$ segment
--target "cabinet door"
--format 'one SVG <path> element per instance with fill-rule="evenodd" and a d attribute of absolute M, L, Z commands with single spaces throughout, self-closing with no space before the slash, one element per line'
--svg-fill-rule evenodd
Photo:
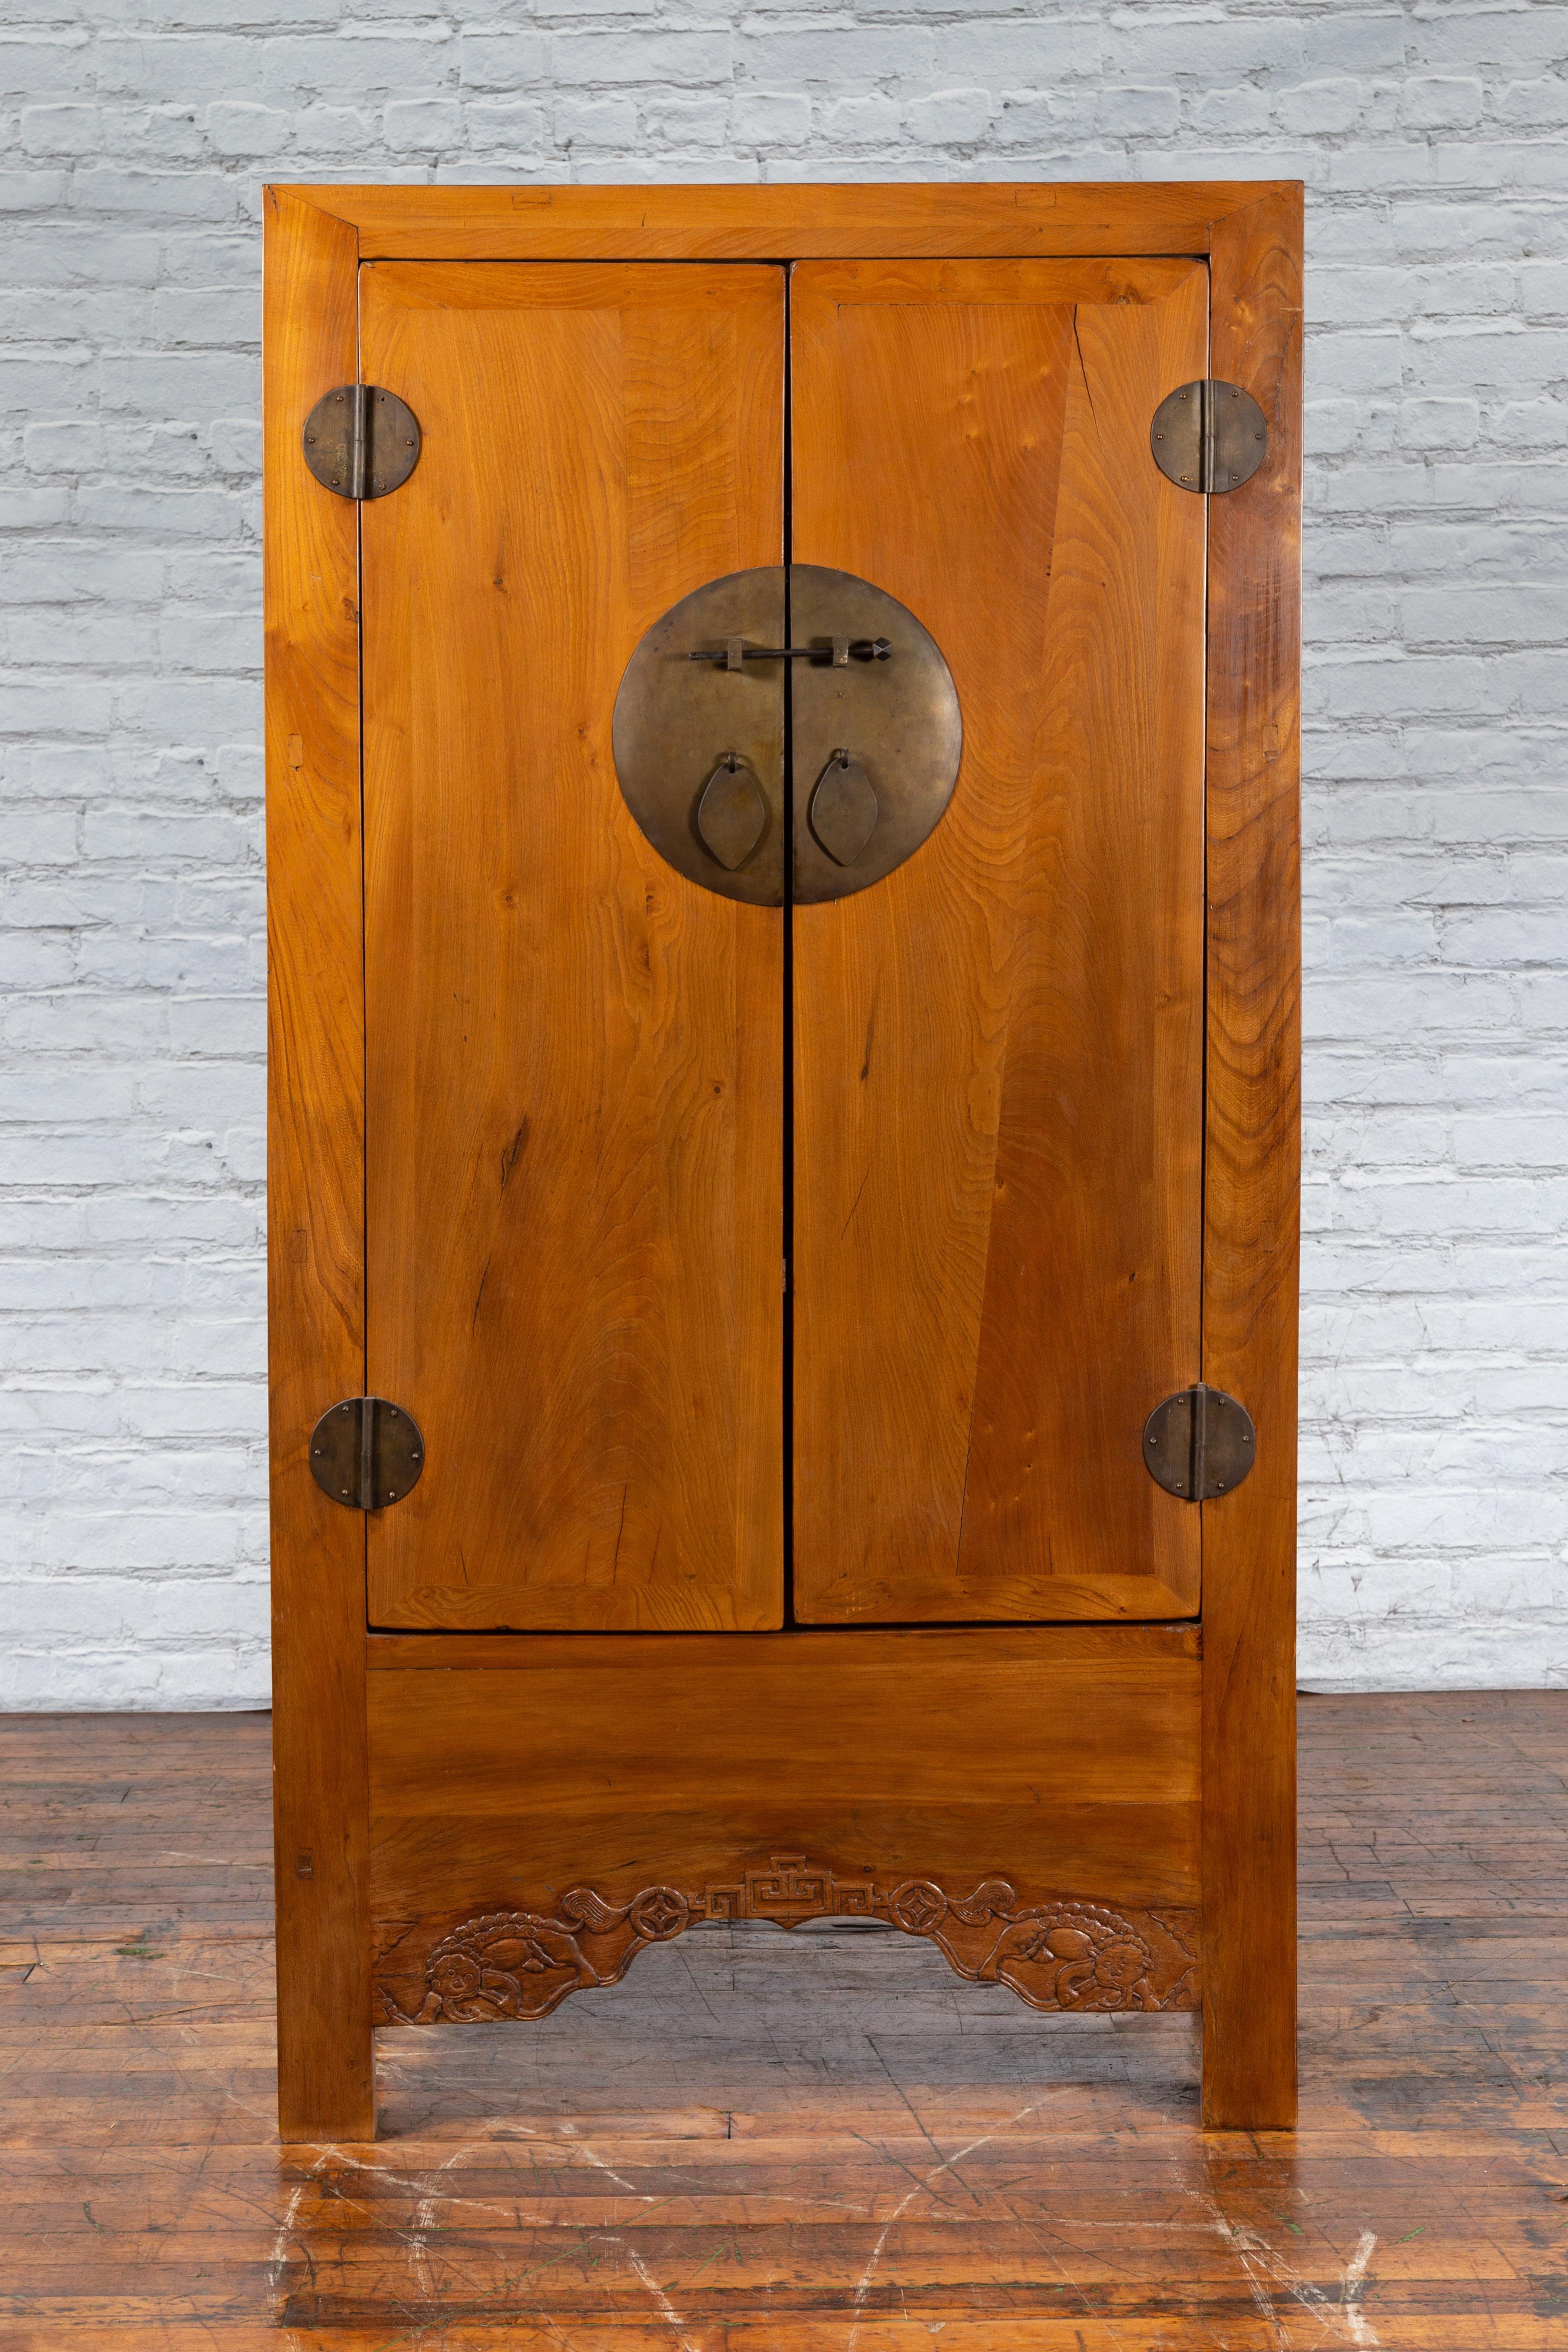
<path fill-rule="evenodd" d="M 715 896 L 681 879 L 647 844 L 621 798 L 611 751 L 611 715 L 624 666 L 642 633 L 675 600 L 714 575 L 782 559 L 784 274 L 773 267 L 395 264 L 361 271 L 362 374 L 407 400 L 424 429 L 419 466 L 403 490 L 363 509 L 368 1386 L 415 1413 L 427 1449 L 419 1486 L 368 1524 L 370 1622 L 382 1627 L 726 1628 L 781 1622 L 782 915 Z"/>
<path fill-rule="evenodd" d="M 1197 262 L 806 262 L 793 273 L 794 557 L 868 576 L 910 607 L 946 653 L 963 711 L 963 759 L 952 804 L 925 845 L 879 885 L 795 914 L 795 1603 L 805 1622 L 1104 1618 L 1191 1614 L 1198 1609 L 1200 1514 L 1154 1486 L 1141 1459 L 1145 1416 L 1199 1370 L 1204 911 L 1204 500 L 1163 480 L 1151 461 L 1150 418 L 1163 394 L 1206 372 L 1206 272 Z"/>

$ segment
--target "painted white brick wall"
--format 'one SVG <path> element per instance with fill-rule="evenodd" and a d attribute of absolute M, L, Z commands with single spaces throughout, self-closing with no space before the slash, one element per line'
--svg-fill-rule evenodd
<path fill-rule="evenodd" d="M 496 0 L 472 17 L 404 0 L 59 0 L 0 29 L 3 554 L 0 1089 L 2 1706 L 254 1706 L 266 1693 L 262 1275 L 262 905 L 258 467 L 259 187 L 263 177 L 475 180 L 1303 176 L 1309 192 L 1307 1137 L 1302 1675 L 1321 1687 L 1568 1682 L 1568 797 L 1563 787 L 1568 697 L 1568 8 L 1547 5 L 899 0 L 738 12 L 669 0 Z"/>

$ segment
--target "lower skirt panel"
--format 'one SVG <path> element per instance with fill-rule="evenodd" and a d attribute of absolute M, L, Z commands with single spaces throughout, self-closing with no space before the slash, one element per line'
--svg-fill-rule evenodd
<path fill-rule="evenodd" d="M 616 1982 L 641 1951 L 709 1920 L 858 1918 L 932 1941 L 963 1978 L 1003 1984 L 1042 2010 L 1190 2009 L 1199 2005 L 1198 1772 L 1200 1633 L 1191 1624 L 714 1635 L 374 1635 L 370 1643 L 373 1931 L 378 2011 L 385 2022 L 544 2018 L 574 1989 Z"/>

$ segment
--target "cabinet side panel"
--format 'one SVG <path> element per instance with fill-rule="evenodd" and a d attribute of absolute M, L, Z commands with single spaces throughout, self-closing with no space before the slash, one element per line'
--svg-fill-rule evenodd
<path fill-rule="evenodd" d="M 353 229 L 277 190 L 267 191 L 264 353 L 268 1003 L 268 1263 L 273 1666 L 280 2125 L 284 2139 L 370 2137 L 374 2130 L 365 1856 L 364 1518 L 327 1500 L 309 1470 L 308 1434 L 325 1406 L 362 1390 L 363 1363 L 362 910 L 355 506 L 323 490 L 306 470 L 299 443 L 302 420 L 322 393 L 356 376 L 356 240 Z"/>
<path fill-rule="evenodd" d="M 1289 2126 L 1295 2116 L 1295 1556 L 1300 1046 L 1299 816 L 1301 215 L 1300 191 L 1283 189 L 1216 229 L 1214 256 L 1213 373 L 1250 390 L 1268 415 L 1270 446 L 1265 467 L 1242 491 L 1212 499 L 1208 726 L 1209 996 L 1204 1378 L 1245 1401 L 1258 1431 L 1257 1467 L 1233 1496 L 1204 1507 L 1205 2007 L 1205 2114 L 1211 2126 Z"/>

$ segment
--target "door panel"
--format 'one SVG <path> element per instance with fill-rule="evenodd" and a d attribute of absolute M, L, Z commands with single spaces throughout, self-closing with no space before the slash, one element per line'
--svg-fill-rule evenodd
<path fill-rule="evenodd" d="M 405 488 L 363 509 L 367 1003 L 367 1385 L 413 1412 L 427 1444 L 425 1475 L 405 1501 L 368 1521 L 370 1622 L 386 1626 L 734 1629 L 781 1622 L 782 915 L 703 892 L 658 858 L 621 799 L 611 754 L 611 711 L 627 656 L 662 610 L 713 575 L 782 560 L 784 272 L 768 267 L 397 264 L 362 270 L 362 374 L 396 388 L 422 422 L 422 457 Z"/>
<path fill-rule="evenodd" d="M 1150 460 L 1149 418 L 1163 393 L 1206 372 L 1206 271 L 1191 261 L 803 263 L 793 274 L 794 556 L 864 575 L 911 607 L 947 655 L 963 710 L 963 764 L 946 815 L 905 865 L 865 893 L 795 910 L 795 1610 L 805 1621 L 1137 1617 L 1197 1611 L 1200 1513 L 1156 1488 L 1141 1462 L 1143 1419 L 1199 1369 L 1203 929 L 1203 676 L 1205 501 L 1163 481 Z"/>

